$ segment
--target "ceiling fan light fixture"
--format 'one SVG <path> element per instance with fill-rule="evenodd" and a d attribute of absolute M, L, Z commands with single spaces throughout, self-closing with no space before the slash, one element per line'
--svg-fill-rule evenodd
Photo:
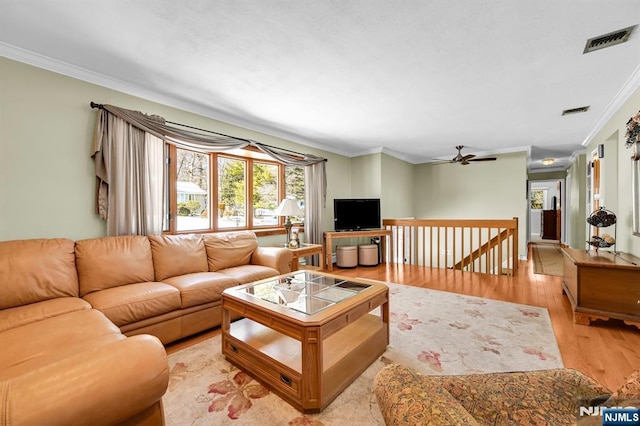
<path fill-rule="evenodd" d="M 553 158 L 547 158 L 542 160 L 542 164 L 546 166 L 551 165 L 555 162 L 555 159 Z"/>

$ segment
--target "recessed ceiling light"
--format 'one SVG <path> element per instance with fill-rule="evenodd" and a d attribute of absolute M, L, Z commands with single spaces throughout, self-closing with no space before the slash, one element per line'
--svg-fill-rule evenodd
<path fill-rule="evenodd" d="M 555 159 L 553 158 L 545 158 L 547 159 L 543 159 L 542 162 L 543 165 L 550 165 L 554 163 Z"/>

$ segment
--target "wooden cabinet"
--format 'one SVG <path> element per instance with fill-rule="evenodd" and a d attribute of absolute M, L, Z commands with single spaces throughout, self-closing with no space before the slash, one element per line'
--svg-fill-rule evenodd
<path fill-rule="evenodd" d="M 549 239 L 560 240 L 559 231 L 560 231 L 559 220 L 560 216 L 559 211 L 555 210 L 543 210 L 541 217 L 541 239 Z"/>
<path fill-rule="evenodd" d="M 563 284 L 563 290 L 571 302 L 574 313 L 574 322 L 578 324 L 589 325 L 592 320 L 599 319 L 607 320 L 611 318 L 619 319 L 640 328 L 640 259 L 625 253 L 615 253 L 601 250 L 595 253 L 583 250 L 562 248 L 564 269 Z"/>

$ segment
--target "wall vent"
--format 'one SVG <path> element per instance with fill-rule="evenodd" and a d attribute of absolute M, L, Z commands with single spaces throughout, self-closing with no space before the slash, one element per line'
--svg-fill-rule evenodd
<path fill-rule="evenodd" d="M 587 112 L 589 110 L 590 106 L 584 106 L 582 107 L 575 108 L 564 110 L 562 113 L 563 117 L 565 115 L 569 115 L 574 114 Z"/>
<path fill-rule="evenodd" d="M 602 35 L 587 40 L 583 54 L 609 47 L 626 42 L 637 25 L 636 25 Z"/>

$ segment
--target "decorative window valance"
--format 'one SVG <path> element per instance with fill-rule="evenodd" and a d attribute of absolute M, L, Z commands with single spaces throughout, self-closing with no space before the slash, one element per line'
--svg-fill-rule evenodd
<path fill-rule="evenodd" d="M 105 113 L 110 113 L 120 118 L 134 126 L 159 138 L 183 148 L 189 148 L 209 152 L 218 152 L 252 146 L 286 165 L 299 166 L 305 166 L 327 161 L 325 158 L 309 154 L 290 153 L 285 150 L 269 146 L 250 139 L 239 138 L 210 131 L 204 131 L 200 132 L 192 130 L 180 129 L 168 124 L 163 117 L 156 115 L 148 115 L 141 112 L 106 104 L 100 105 L 92 102 L 91 106 L 99 108 Z"/>
<path fill-rule="evenodd" d="M 163 172 L 163 141 L 184 148 L 198 150 L 202 152 L 219 152 L 251 146 L 286 165 L 305 167 L 306 238 L 310 242 L 322 242 L 323 211 L 326 204 L 326 159 L 315 155 L 299 153 L 263 144 L 252 140 L 235 137 L 167 121 L 162 117 L 109 105 L 96 104 L 92 102 L 91 107 L 100 109 L 93 142 L 92 157 L 95 163 L 97 188 L 96 193 L 96 210 L 102 219 L 107 220 L 107 235 L 151 234 L 162 232 L 162 201 L 164 196 L 161 176 Z M 182 126 L 190 129 L 183 129 L 174 126 Z"/>

